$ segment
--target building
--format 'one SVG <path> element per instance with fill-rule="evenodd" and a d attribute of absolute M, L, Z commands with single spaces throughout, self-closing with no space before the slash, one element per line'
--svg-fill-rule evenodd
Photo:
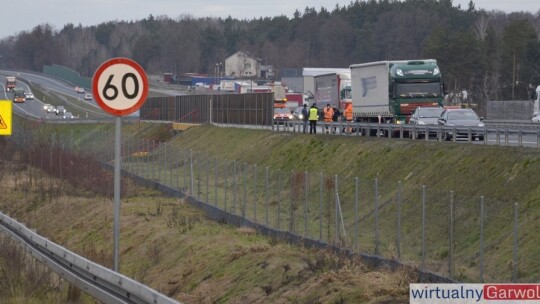
<path fill-rule="evenodd" d="M 230 76 L 239 78 L 250 77 L 261 78 L 261 59 L 256 58 L 249 53 L 243 51 L 239 51 L 234 54 L 230 56 L 225 59 L 225 76 Z"/>

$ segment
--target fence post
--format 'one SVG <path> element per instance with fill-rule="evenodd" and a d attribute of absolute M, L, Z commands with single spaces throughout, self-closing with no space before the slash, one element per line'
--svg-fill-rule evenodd
<path fill-rule="evenodd" d="M 516 283 L 518 279 L 518 269 L 519 271 L 518 262 L 518 203 L 514 203 L 514 220 L 513 251 L 513 264 L 512 279 L 512 283 Z"/>
<path fill-rule="evenodd" d="M 423 281 L 423 273 L 425 270 L 425 260 L 426 256 L 425 249 L 425 238 L 426 218 L 425 220 L 426 202 L 425 198 L 426 190 L 426 186 L 422 184 L 422 247 L 421 252 L 422 250 L 421 257 L 421 265 L 422 277 L 421 281 Z"/>
<path fill-rule="evenodd" d="M 480 199 L 480 243 L 479 264 L 479 276 L 480 282 L 484 281 L 483 277 L 484 267 L 483 263 L 484 247 L 483 241 L 484 237 L 484 196 L 481 196 Z"/>
<path fill-rule="evenodd" d="M 355 177 L 355 225 L 354 244 L 354 248 L 358 250 L 359 250 L 358 238 L 359 230 L 359 218 L 358 211 L 359 203 L 358 199 L 359 187 L 359 181 L 358 177 Z"/>
<path fill-rule="evenodd" d="M 290 200 L 289 199 L 290 204 L 289 213 L 290 213 L 289 217 L 289 232 L 292 232 L 293 230 L 294 223 L 293 216 L 293 210 L 295 187 L 294 171 L 292 169 L 291 172 L 291 179 L 290 183 L 291 187 Z"/>
<path fill-rule="evenodd" d="M 243 199 L 241 213 L 242 211 L 242 217 L 245 218 L 246 216 L 246 204 L 247 186 L 247 180 L 246 176 L 248 168 L 247 170 L 247 166 L 248 167 L 246 162 L 244 162 L 243 171 Z"/>
<path fill-rule="evenodd" d="M 401 257 L 401 218 L 402 198 L 402 185 L 401 181 L 398 181 L 398 198 L 397 202 L 398 206 L 397 211 L 397 228 L 396 243 L 397 255 L 398 261 Z"/>
<path fill-rule="evenodd" d="M 168 169 L 167 162 L 167 146 L 168 146 L 167 142 L 165 142 L 164 155 L 164 171 L 167 167 Z M 163 185 L 166 185 L 166 172 L 163 172 L 164 179 L 162 182 Z M 163 170 L 160 170 L 159 173 L 159 178 L 158 178 L 161 182 L 161 171 Z"/>
<path fill-rule="evenodd" d="M 323 199 L 323 174 L 321 171 L 320 176 L 320 191 L 319 210 L 319 240 L 322 240 L 322 225 L 323 217 L 322 219 Z"/>
<path fill-rule="evenodd" d="M 281 175 L 281 171 L 278 169 L 277 175 L 278 177 L 277 198 L 277 229 L 279 232 L 280 228 L 280 220 L 281 194 L 281 179 L 282 181 Z"/>
<path fill-rule="evenodd" d="M 233 207 L 233 211 L 232 213 L 236 215 L 236 211 L 237 195 L 237 190 L 238 192 L 237 185 L 237 171 L 236 160 L 233 160 Z"/>
<path fill-rule="evenodd" d="M 227 181 L 228 173 L 228 163 L 227 159 L 225 159 L 224 170 L 224 211 L 227 212 L 227 187 L 228 185 Z"/>
<path fill-rule="evenodd" d="M 268 190 L 269 168 L 267 167 L 265 167 L 265 225 L 268 226 L 268 206 L 269 194 L 268 196 L 269 190 Z"/>
<path fill-rule="evenodd" d="M 217 208 L 218 200 L 217 192 L 218 186 L 218 167 L 219 165 L 217 157 L 215 157 L 215 162 L 214 160 L 215 166 L 215 181 L 214 190 L 215 194 L 214 199 L 214 204 Z"/>
<path fill-rule="evenodd" d="M 209 155 L 207 152 L 206 157 L 206 173 L 205 171 L 206 177 L 206 203 L 209 204 L 209 180 L 210 164 Z"/>
<path fill-rule="evenodd" d="M 454 213 L 453 215 L 454 209 L 454 192 L 450 190 L 450 207 L 449 238 L 449 253 L 448 255 L 449 259 L 449 263 L 448 268 L 449 278 L 452 279 L 454 275 L 454 264 L 453 266 L 454 260 L 453 262 L 454 256 L 454 248 L 453 231 L 454 231 L 453 227 L 454 219 L 453 220 Z"/>
<path fill-rule="evenodd" d="M 203 193 L 201 189 L 201 184 L 202 178 L 201 174 L 202 170 L 202 153 L 198 152 L 199 157 L 197 157 L 197 179 L 196 177 L 197 183 L 197 198 L 201 200 L 202 200 Z"/>
<path fill-rule="evenodd" d="M 188 150 L 184 150 L 184 176 L 183 180 L 184 188 L 183 186 L 184 191 L 187 191 L 188 187 L 188 163 L 189 157 Z"/>
<path fill-rule="evenodd" d="M 374 200 L 375 206 L 374 206 L 375 226 L 375 255 L 379 255 L 379 229 L 378 210 L 378 178 L 375 178 Z"/>
<path fill-rule="evenodd" d="M 258 202 L 257 183 L 257 166 L 255 163 L 254 168 L 254 221 L 256 224 L 257 220 L 257 206 Z"/>
<path fill-rule="evenodd" d="M 338 178 L 336 174 L 334 177 L 334 196 L 333 194 L 334 199 L 335 217 L 334 240 L 334 244 L 338 245 L 339 243 L 340 236 L 339 219 L 338 196 L 337 198 L 338 188 Z"/>
<path fill-rule="evenodd" d="M 308 217 L 308 185 L 309 187 L 308 178 L 308 173 L 306 170 L 304 175 L 305 179 L 305 199 L 304 218 L 304 235 L 305 237 L 309 237 L 308 228 L 308 223 L 307 225 Z"/>
<path fill-rule="evenodd" d="M 191 149 L 189 149 L 189 181 L 190 179 L 189 188 L 189 192 L 193 197 L 193 193 L 195 190 L 195 188 L 193 184 L 193 150 Z"/>

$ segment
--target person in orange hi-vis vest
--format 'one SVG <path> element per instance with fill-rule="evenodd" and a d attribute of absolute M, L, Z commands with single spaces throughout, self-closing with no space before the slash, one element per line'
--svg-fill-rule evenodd
<path fill-rule="evenodd" d="M 326 104 L 328 105 L 323 109 L 325 126 L 326 131 L 327 135 L 329 132 L 327 123 L 332 123 L 332 118 L 334 114 L 332 107 L 330 107 L 330 104 Z"/>
<path fill-rule="evenodd" d="M 351 102 L 347 102 L 346 108 L 344 112 L 344 115 L 346 119 L 347 123 L 347 132 L 345 133 L 350 134 L 351 132 L 351 128 L 350 124 L 352 123 L 353 119 L 353 113 L 352 104 Z"/>

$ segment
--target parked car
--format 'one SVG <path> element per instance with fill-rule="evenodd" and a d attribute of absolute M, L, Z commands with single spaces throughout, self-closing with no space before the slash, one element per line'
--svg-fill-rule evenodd
<path fill-rule="evenodd" d="M 293 111 L 293 118 L 297 120 L 303 120 L 303 116 L 302 113 L 303 107 L 299 107 Z"/>
<path fill-rule="evenodd" d="M 281 124 L 285 125 L 286 124 L 291 120 L 293 119 L 293 115 L 291 113 L 288 108 L 274 108 L 274 124 Z"/>
<path fill-rule="evenodd" d="M 74 117 L 72 113 L 70 112 L 65 112 L 64 116 L 63 114 L 63 119 L 73 119 Z"/>
<path fill-rule="evenodd" d="M 452 130 L 444 130 L 443 137 L 446 140 L 450 140 L 454 138 L 468 138 L 469 132 L 468 128 L 471 127 L 471 139 L 484 140 L 484 135 L 483 130 L 479 130 L 479 128 L 484 128 L 483 118 L 478 116 L 472 109 L 468 108 L 464 109 L 445 109 L 438 120 L 438 124 L 443 126 L 456 127 L 455 135 Z"/>
<path fill-rule="evenodd" d="M 417 107 L 412 114 L 409 120 L 409 124 L 414 125 L 421 126 L 438 125 L 438 120 L 441 114 L 445 110 L 441 107 Z M 412 138 L 412 137 L 419 138 L 425 135 L 425 128 L 415 128 L 415 132 L 409 131 L 409 137 Z M 434 130 L 430 131 L 428 135 L 437 135 L 437 132 Z"/>
<path fill-rule="evenodd" d="M 84 99 L 85 100 L 92 100 L 93 98 L 91 94 L 85 94 Z"/>
<path fill-rule="evenodd" d="M 540 115 L 538 113 L 534 113 L 534 114 L 531 120 L 532 120 L 533 123 L 540 123 Z"/>
<path fill-rule="evenodd" d="M 64 115 L 66 112 L 66 110 L 64 106 L 57 106 L 56 109 L 56 115 Z"/>

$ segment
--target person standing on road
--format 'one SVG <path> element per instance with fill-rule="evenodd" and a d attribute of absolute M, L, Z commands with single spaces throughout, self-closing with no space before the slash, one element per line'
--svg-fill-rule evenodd
<path fill-rule="evenodd" d="M 307 104 L 304 104 L 301 112 L 302 116 L 303 124 L 303 133 L 306 133 L 307 131 L 308 118 L 309 112 L 307 108 Z"/>
<path fill-rule="evenodd" d="M 347 134 L 351 134 L 351 124 L 353 119 L 353 115 L 352 102 L 347 102 L 346 108 L 344 112 L 344 115 L 347 122 L 347 128 L 346 132 Z"/>
<path fill-rule="evenodd" d="M 316 134 L 316 130 L 318 117 L 318 109 L 315 103 L 310 107 L 309 112 L 309 119 L 308 117 L 310 124 L 310 134 Z"/>
<path fill-rule="evenodd" d="M 336 126 L 339 121 L 341 121 L 341 118 L 342 114 L 335 106 L 333 109 L 334 113 L 332 117 L 332 120 L 334 124 L 332 132 L 334 134 L 336 134 Z"/>
<path fill-rule="evenodd" d="M 329 122 L 331 124 L 334 113 L 333 109 L 330 106 L 330 104 L 327 104 L 327 105 L 323 110 L 325 126 L 326 134 L 330 133 L 329 132 L 328 127 Z"/>

